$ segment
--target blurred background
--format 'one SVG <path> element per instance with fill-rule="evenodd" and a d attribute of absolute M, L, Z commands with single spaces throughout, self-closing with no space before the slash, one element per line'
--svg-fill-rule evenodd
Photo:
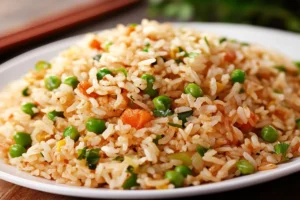
<path fill-rule="evenodd" d="M 138 23 L 144 18 L 155 19 L 162 22 L 167 21 L 188 21 L 211 22 L 242 23 L 275 28 L 296 32 L 300 32 L 300 0 L 0 0 L 0 63 L 19 54 L 36 47 L 56 40 L 75 35 L 84 33 L 113 27 L 119 23 L 127 24 L 132 23 Z"/>

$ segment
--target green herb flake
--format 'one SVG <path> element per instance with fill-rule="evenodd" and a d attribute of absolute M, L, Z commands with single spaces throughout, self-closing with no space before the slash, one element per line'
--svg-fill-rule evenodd
<path fill-rule="evenodd" d="M 278 70 L 280 72 L 286 72 L 286 68 L 283 66 L 275 66 L 274 68 Z"/>
<path fill-rule="evenodd" d="M 30 95 L 29 92 L 29 88 L 27 87 L 22 90 L 22 95 L 25 96 L 29 96 Z"/>
<path fill-rule="evenodd" d="M 219 42 L 221 44 L 226 41 L 228 40 L 226 39 L 228 38 L 224 37 L 220 39 Z"/>
<path fill-rule="evenodd" d="M 153 144 L 154 142 L 157 146 L 158 145 L 158 141 L 164 137 L 164 135 L 155 135 L 157 136 L 153 139 Z"/>
<path fill-rule="evenodd" d="M 169 121 L 168 125 L 179 128 L 183 128 L 182 125 L 170 122 Z"/>
<path fill-rule="evenodd" d="M 124 161 L 124 157 L 120 156 L 118 156 L 112 160 L 123 162 Z"/>
<path fill-rule="evenodd" d="M 184 128 L 184 124 L 187 122 L 187 118 L 193 115 L 193 110 L 189 110 L 191 111 L 188 111 L 180 113 L 177 114 L 179 120 L 180 119 L 182 121 L 182 125 Z"/>
<path fill-rule="evenodd" d="M 208 150 L 208 148 L 206 148 L 200 145 L 199 144 L 196 148 L 196 150 L 200 155 L 202 158 L 204 155 Z"/>
<path fill-rule="evenodd" d="M 40 154 L 43 158 L 44 156 L 42 152 L 41 151 Z"/>
<path fill-rule="evenodd" d="M 119 68 L 115 71 L 123 73 L 125 76 L 126 78 L 128 74 L 128 73 L 126 69 L 123 67 Z"/>
<path fill-rule="evenodd" d="M 78 155 L 77 159 L 80 160 L 85 159 L 86 155 L 86 153 L 87 147 L 82 148 L 84 149 L 79 149 L 78 151 Z"/>
<path fill-rule="evenodd" d="M 206 35 L 204 38 L 205 42 L 209 48 L 210 45 L 208 41 Z"/>
<path fill-rule="evenodd" d="M 245 92 L 244 88 L 241 88 L 239 92 L 239 94 L 241 94 Z"/>

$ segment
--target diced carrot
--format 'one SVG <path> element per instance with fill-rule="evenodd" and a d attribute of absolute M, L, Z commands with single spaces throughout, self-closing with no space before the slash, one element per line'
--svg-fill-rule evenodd
<path fill-rule="evenodd" d="M 137 129 L 143 128 L 145 124 L 152 120 L 152 116 L 148 111 L 140 109 L 133 109 L 129 108 L 125 110 L 121 116 L 121 120 L 122 120 L 124 124 L 129 124 L 133 127 Z"/>
<path fill-rule="evenodd" d="M 234 51 L 232 50 L 227 50 L 225 55 L 224 60 L 228 62 L 232 62 L 236 59 L 236 55 Z"/>
<path fill-rule="evenodd" d="M 216 81 L 217 89 L 217 93 L 221 92 L 225 87 L 225 85 L 221 83 L 217 82 Z"/>
<path fill-rule="evenodd" d="M 238 124 L 238 128 L 239 127 L 241 131 L 249 131 L 254 127 L 257 122 L 258 119 L 257 118 L 255 114 L 251 112 L 249 121 L 245 124 Z M 251 119 L 251 123 L 250 121 Z"/>
<path fill-rule="evenodd" d="M 103 49 L 101 47 L 101 43 L 97 40 L 95 39 L 90 42 L 90 47 L 95 49 L 99 50 Z"/>
<path fill-rule="evenodd" d="M 127 34 L 130 35 L 130 33 L 135 31 L 135 27 L 134 26 L 130 26 L 129 25 Z"/>
<path fill-rule="evenodd" d="M 84 82 L 80 82 L 78 85 L 78 88 L 82 94 L 83 94 L 88 97 L 97 98 L 99 95 L 97 93 L 93 92 L 89 94 L 85 91 L 92 86 L 88 81 L 82 81 Z"/>

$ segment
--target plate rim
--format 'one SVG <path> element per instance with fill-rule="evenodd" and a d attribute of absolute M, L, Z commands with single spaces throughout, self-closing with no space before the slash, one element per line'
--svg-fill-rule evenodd
<path fill-rule="evenodd" d="M 51 184 L 28 179 L 2 171 L 1 166 L 16 168 L 16 167 L 0 162 L 0 179 L 28 188 L 36 190 L 50 193 L 70 196 L 94 198 L 120 198 L 124 199 L 133 198 L 167 198 L 187 196 L 201 195 L 221 192 L 241 188 L 276 179 L 295 172 L 300 171 L 300 158 L 296 158 L 288 163 L 281 164 L 277 169 L 263 172 L 259 172 L 252 175 L 239 177 L 215 183 L 210 183 L 201 185 L 167 190 L 114 190 L 94 188 L 89 188 L 59 184 L 55 183 L 55 181 Z M 9 69 L 27 60 L 30 60 L 38 55 L 46 54 L 60 49 L 70 45 L 79 38 L 83 37 L 86 33 L 85 33 L 55 41 L 30 50 L 7 61 L 1 64 L 0 69 L 0 75 Z M 188 22 L 181 22 L 179 23 L 171 23 L 177 26 L 195 27 L 206 26 L 213 26 L 217 27 L 220 26 L 230 28 L 252 29 L 262 32 L 272 32 L 273 34 L 286 35 L 286 36 L 300 39 L 300 34 L 271 28 L 259 27 L 251 25 L 226 23 L 210 23 Z M 23 173 L 29 174 L 25 172 L 19 172 Z"/>

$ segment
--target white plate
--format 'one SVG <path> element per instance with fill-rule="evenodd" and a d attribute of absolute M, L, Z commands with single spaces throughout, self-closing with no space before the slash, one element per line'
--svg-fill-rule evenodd
<path fill-rule="evenodd" d="M 32 176 L 24 172 L 18 171 L 16 168 L 0 162 L 0 179 L 2 179 L 29 188 L 46 192 L 65 195 L 92 198 L 114 198 L 118 199 L 131 198 L 141 199 L 148 198 L 166 198 L 199 195 L 213 193 L 240 188 L 264 182 L 278 178 L 295 172 L 300 171 L 300 158 L 296 158 L 287 163 L 282 164 L 276 169 L 256 173 L 251 175 L 238 177 L 233 179 L 224 181 L 217 183 L 213 183 L 190 187 L 181 188 L 170 190 L 145 190 L 133 191 L 127 190 L 121 191 L 113 190 L 78 187 L 56 184 L 55 182 Z M 227 36 L 242 41 L 259 43 L 282 52 L 294 59 L 300 59 L 299 51 L 300 43 L 300 35 L 293 33 L 244 25 L 240 25 L 213 23 L 176 23 L 175 26 L 186 26 L 210 32 L 214 32 L 221 36 Z M 2 87 L 11 81 L 20 77 L 30 69 L 32 69 L 36 61 L 41 59 L 46 60 L 51 59 L 61 51 L 74 43 L 83 36 L 77 36 L 46 45 L 23 54 L 1 65 L 0 70 L 0 87 Z"/>

